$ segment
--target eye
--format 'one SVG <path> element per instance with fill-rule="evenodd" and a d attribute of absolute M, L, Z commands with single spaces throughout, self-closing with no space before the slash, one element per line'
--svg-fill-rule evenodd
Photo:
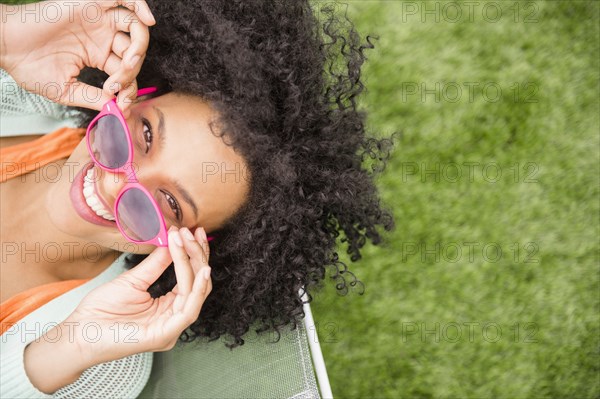
<path fill-rule="evenodd" d="M 182 220 L 182 213 L 181 208 L 178 203 L 177 201 L 172 195 L 165 191 L 161 190 L 161 191 L 165 196 L 165 198 L 169 206 L 172 210 L 177 220 L 180 221 Z"/>
<path fill-rule="evenodd" d="M 149 151 L 151 147 L 153 139 L 153 135 L 151 126 L 149 122 L 146 119 L 142 118 L 143 130 L 142 134 L 146 147 L 145 153 L 147 154 Z"/>
<path fill-rule="evenodd" d="M 172 196 L 168 191 L 160 190 L 164 197 L 168 205 L 171 209 L 177 221 L 181 222 L 182 218 L 182 210 L 174 196 Z M 153 134 L 151 125 L 147 119 L 141 117 L 142 121 L 142 127 L 143 125 L 142 135 L 146 148 L 145 153 L 147 154 L 152 147 L 153 139 Z"/>

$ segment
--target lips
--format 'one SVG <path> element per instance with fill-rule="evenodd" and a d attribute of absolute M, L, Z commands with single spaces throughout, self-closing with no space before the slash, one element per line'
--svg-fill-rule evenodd
<path fill-rule="evenodd" d="M 83 219 L 91 223 L 96 225 L 114 228 L 116 227 L 116 222 L 108 220 L 98 215 L 87 203 L 83 192 L 84 188 L 85 177 L 88 171 L 94 167 L 94 163 L 90 162 L 82 168 L 75 177 L 70 189 L 70 199 L 77 214 Z"/>

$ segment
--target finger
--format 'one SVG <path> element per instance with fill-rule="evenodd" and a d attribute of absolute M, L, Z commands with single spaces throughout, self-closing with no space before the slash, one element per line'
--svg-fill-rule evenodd
<path fill-rule="evenodd" d="M 164 330 L 168 335 L 178 336 L 181 332 L 197 320 L 207 296 L 212 290 L 212 282 L 210 278 L 210 267 L 204 266 L 196 276 L 191 293 L 187 297 L 182 310 L 174 311 L 174 317 L 169 320 L 165 323 Z"/>
<path fill-rule="evenodd" d="M 114 94 L 118 92 L 124 87 L 126 86 L 123 78 L 122 67 L 122 59 L 115 54 L 116 53 L 111 53 L 108 58 L 102 70 L 108 74 L 109 78 L 104 82 L 103 89 L 105 91 L 109 94 Z"/>
<path fill-rule="evenodd" d="M 130 33 L 131 44 L 124 54 L 124 60 L 127 66 L 133 70 L 142 67 L 140 62 L 145 55 L 149 44 L 150 35 L 148 26 L 141 22 L 137 16 L 133 12 L 120 9 L 116 9 L 115 12 L 116 27 L 118 31 Z"/>
<path fill-rule="evenodd" d="M 137 81 L 133 75 L 129 72 L 126 72 L 123 68 L 116 73 L 108 78 L 104 83 L 103 88 L 108 94 L 113 95 L 118 93 L 117 100 L 119 105 L 124 112 L 137 98 L 138 86 Z"/>
<path fill-rule="evenodd" d="M 190 315 L 190 318 L 196 319 L 200 313 L 203 304 L 212 290 L 212 281 L 210 277 L 211 268 L 205 265 L 196 276 L 192 290 L 184 306 L 183 311 L 186 315 Z"/>
<path fill-rule="evenodd" d="M 122 62 L 123 62 L 122 58 L 115 53 L 111 53 L 107 59 L 102 69 L 105 72 L 109 75 L 112 76 L 118 73 L 122 68 Z"/>
<path fill-rule="evenodd" d="M 118 56 L 122 58 L 125 52 L 131 45 L 131 40 L 130 36 L 120 31 L 116 33 L 116 34 L 113 40 L 112 47 L 112 51 Z"/>
<path fill-rule="evenodd" d="M 121 275 L 122 277 L 134 280 L 141 283 L 142 287 L 140 288 L 145 290 L 159 278 L 172 261 L 172 257 L 167 248 L 161 247 L 157 247 L 144 261 L 135 267 L 125 272 Z"/>
<path fill-rule="evenodd" d="M 201 244 L 187 228 L 180 229 L 180 231 L 184 239 L 183 241 L 186 251 L 190 256 L 190 260 L 195 274 L 204 266 L 208 265 L 208 258 L 204 249 Z"/>
<path fill-rule="evenodd" d="M 207 235 L 204 229 L 205 228 L 199 227 L 194 232 L 196 240 L 200 243 L 204 251 L 204 253 L 206 257 L 206 263 L 208 264 L 210 257 L 210 246 L 207 239 Z"/>
<path fill-rule="evenodd" d="M 69 85 L 59 98 L 59 102 L 64 105 L 75 107 L 80 107 L 94 110 L 101 111 L 104 104 L 114 98 L 110 94 L 99 88 L 80 82 L 76 82 Z"/>
<path fill-rule="evenodd" d="M 173 228 L 169 231 L 168 237 L 169 243 L 169 250 L 174 261 L 178 292 L 178 297 L 181 296 L 185 297 L 191 292 L 194 279 L 194 275 L 190 261 L 188 256 L 185 252 L 183 246 L 182 239 L 177 229 Z"/>
<path fill-rule="evenodd" d="M 119 92 L 117 99 L 117 104 L 119 108 L 122 112 L 124 117 L 127 119 L 130 114 L 130 107 L 135 101 L 137 97 L 138 85 L 135 79 L 127 88 Z"/>
<path fill-rule="evenodd" d="M 142 22 L 149 26 L 152 26 L 156 24 L 156 21 L 146 1 L 140 0 L 117 0 L 116 4 L 124 7 L 130 10 L 136 14 Z"/>

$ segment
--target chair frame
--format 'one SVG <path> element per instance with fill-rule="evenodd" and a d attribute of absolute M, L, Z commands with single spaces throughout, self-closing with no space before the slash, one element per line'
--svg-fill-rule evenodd
<path fill-rule="evenodd" d="M 312 313 L 306 292 L 302 294 L 303 308 L 305 314 L 304 323 L 309 343 L 309 346 L 314 367 L 321 396 L 324 399 L 333 399 L 333 396 L 327 372 L 323 355 L 319 342 L 317 330 Z"/>

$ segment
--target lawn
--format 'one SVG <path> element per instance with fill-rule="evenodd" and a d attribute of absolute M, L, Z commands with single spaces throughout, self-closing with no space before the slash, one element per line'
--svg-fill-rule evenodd
<path fill-rule="evenodd" d="M 368 125 L 372 134 L 404 133 L 384 174 L 377 179 L 384 201 L 395 215 L 397 226 L 382 247 L 367 246 L 359 263 L 343 259 L 366 287 L 364 295 L 338 296 L 333 285 L 328 283 L 312 304 L 335 398 L 597 398 L 600 394 L 599 178 L 600 116 L 599 91 L 600 3 L 594 1 L 482 2 L 346 1 L 349 15 L 361 33 L 379 36 L 363 71 L 368 90 L 360 106 L 368 112 Z"/>

